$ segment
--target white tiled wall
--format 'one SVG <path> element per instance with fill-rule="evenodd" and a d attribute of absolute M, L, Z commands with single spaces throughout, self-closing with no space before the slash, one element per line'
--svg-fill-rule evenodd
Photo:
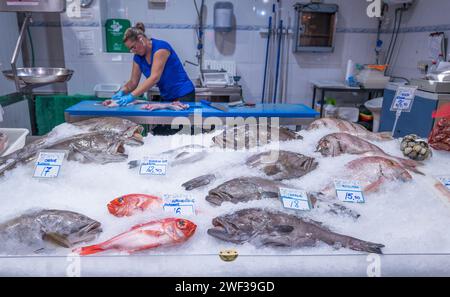
<path fill-rule="evenodd" d="M 450 1 L 446 0 L 417 0 L 410 10 L 404 13 L 402 24 L 402 28 L 414 28 L 415 33 L 399 33 L 398 42 L 392 65 L 393 69 L 393 75 L 410 78 L 423 76 L 417 68 L 417 61 L 428 60 L 428 43 L 429 35 L 432 31 L 436 30 L 445 25 L 449 29 L 450 20 L 449 16 L 450 6 Z M 389 42 L 391 34 L 383 34 L 383 39 L 386 45 Z M 450 30 L 443 30 L 448 38 L 450 36 Z"/>
<path fill-rule="evenodd" d="M 105 82 L 124 83 L 129 77 L 131 66 L 131 54 L 112 54 L 103 52 L 104 31 L 102 27 L 82 27 L 64 26 L 63 30 L 64 50 L 66 67 L 74 69 L 75 73 L 68 85 L 69 93 L 91 93 L 95 84 Z M 336 49 L 334 53 L 316 54 L 293 54 L 290 47 L 288 56 L 289 64 L 287 68 L 288 76 L 285 101 L 289 102 L 310 103 L 312 95 L 312 89 L 309 81 L 313 79 L 343 80 L 345 66 L 349 58 L 361 63 L 374 63 L 374 54 L 375 34 L 361 33 L 338 33 L 336 37 Z M 242 76 L 241 82 L 244 92 L 244 97 L 250 101 L 259 101 L 261 96 L 266 44 L 266 38 L 256 30 L 239 30 L 222 35 L 211 30 L 205 30 L 205 59 L 230 60 L 236 61 L 238 75 Z M 170 0 L 164 7 L 151 5 L 148 0 L 125 1 L 121 0 L 100 0 L 94 2 L 94 7 L 89 10 L 94 17 L 82 20 L 101 23 L 104 18 L 122 16 L 129 18 L 133 24 L 137 21 L 154 24 L 178 24 L 195 25 L 196 15 L 193 0 Z M 366 16 L 367 1 L 362 0 L 325 0 L 324 3 L 335 3 L 339 4 L 338 29 L 359 28 L 375 29 L 377 24 L 375 19 L 371 19 Z M 238 26 L 266 26 L 274 0 L 231 0 L 234 6 L 235 21 Z M 147 32 L 155 38 L 167 40 L 176 50 L 181 60 L 196 61 L 196 37 L 194 29 L 152 29 Z M 93 56 L 79 57 L 76 31 L 91 30 L 95 33 L 95 51 Z M 290 18 L 293 27 L 295 13 L 293 6 L 298 0 L 283 0 L 282 5 L 282 14 L 285 22 Z M 213 14 L 214 0 L 206 0 L 207 25 L 213 25 Z M 199 75 L 195 67 L 186 64 L 186 69 L 193 80 Z M 62 21 L 72 21 L 63 15 Z"/>

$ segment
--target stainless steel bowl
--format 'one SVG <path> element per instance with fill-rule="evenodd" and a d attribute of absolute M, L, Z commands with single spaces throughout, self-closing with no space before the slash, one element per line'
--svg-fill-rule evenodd
<path fill-rule="evenodd" d="M 22 83 L 29 84 L 55 83 L 56 82 L 64 82 L 69 80 L 74 72 L 75 71 L 63 68 L 54 68 L 37 67 L 33 68 L 17 68 L 17 75 L 19 79 Z M 6 78 L 14 81 L 14 76 L 12 70 L 6 70 L 2 72 Z"/>

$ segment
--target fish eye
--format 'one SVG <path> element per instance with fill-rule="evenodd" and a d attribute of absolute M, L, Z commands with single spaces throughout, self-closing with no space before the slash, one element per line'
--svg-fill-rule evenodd
<path fill-rule="evenodd" d="M 183 220 L 179 220 L 177 223 L 177 224 L 180 229 L 184 229 L 186 226 L 186 222 Z"/>
<path fill-rule="evenodd" d="M 119 197 L 117 201 L 120 203 L 122 203 L 124 199 L 122 198 L 124 197 L 120 197 L 120 199 Z"/>

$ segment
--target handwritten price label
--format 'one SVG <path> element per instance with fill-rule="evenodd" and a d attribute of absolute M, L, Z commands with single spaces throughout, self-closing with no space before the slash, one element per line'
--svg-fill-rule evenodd
<path fill-rule="evenodd" d="M 284 207 L 288 209 L 301 210 L 310 210 L 312 209 L 312 205 L 306 191 L 295 189 L 284 188 L 280 188 L 279 190 L 281 199 Z"/>
<path fill-rule="evenodd" d="M 164 159 L 144 159 L 140 167 L 140 174 L 142 175 L 157 176 L 164 176 L 166 175 L 166 171 L 168 164 L 168 160 Z"/>
<path fill-rule="evenodd" d="M 365 203 L 365 199 L 364 198 L 362 189 L 359 182 L 357 181 L 336 180 L 334 181 L 336 192 L 338 199 L 344 202 L 359 203 Z"/>
<path fill-rule="evenodd" d="M 33 177 L 40 178 L 57 178 L 59 174 L 64 159 L 66 154 L 64 151 L 40 151 L 36 164 L 34 173 Z"/>
<path fill-rule="evenodd" d="M 163 197 L 164 202 L 163 206 L 163 210 L 177 216 L 195 215 L 195 199 L 192 198 L 192 196 L 184 194 L 177 194 L 171 195 L 166 193 Z"/>

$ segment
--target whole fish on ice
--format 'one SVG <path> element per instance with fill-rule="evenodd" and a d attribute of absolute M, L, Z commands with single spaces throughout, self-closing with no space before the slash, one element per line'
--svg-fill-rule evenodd
<path fill-rule="evenodd" d="M 1 132 L 0 133 L 0 155 L 5 151 L 8 145 L 8 136 L 5 134 Z"/>
<path fill-rule="evenodd" d="M 246 160 L 246 164 L 251 167 L 256 167 L 263 171 L 268 176 L 269 176 L 275 180 L 279 180 L 297 178 L 301 177 L 317 168 L 318 164 L 313 158 L 300 154 L 292 152 L 280 150 L 281 151 L 272 150 L 267 152 L 257 154 L 252 156 Z"/>
<path fill-rule="evenodd" d="M 81 255 L 88 255 L 106 251 L 113 250 L 122 252 L 133 253 L 158 247 L 178 245 L 188 240 L 195 232 L 197 226 L 192 222 L 188 220 L 177 218 L 168 218 L 134 226 L 128 231 L 118 235 L 104 242 L 95 245 L 79 248 L 73 251 Z"/>
<path fill-rule="evenodd" d="M 393 140 L 392 136 L 388 132 L 374 133 L 368 130 L 361 125 L 344 120 L 340 119 L 332 118 L 321 118 L 316 120 L 310 124 L 307 130 L 315 130 L 323 128 L 330 128 L 337 129 L 341 132 L 346 133 L 362 138 L 369 140 L 376 141 L 384 141 Z"/>
<path fill-rule="evenodd" d="M 323 242 L 336 248 L 342 247 L 364 252 L 382 254 L 382 249 L 385 245 L 369 242 L 332 232 L 320 223 L 312 220 L 306 220 L 297 216 L 276 211 L 256 208 L 250 208 L 237 211 L 233 213 L 214 218 L 212 222 L 213 228 L 208 229 L 207 233 L 211 236 L 226 241 L 238 244 L 242 244 L 247 242 L 259 247 L 276 247 L 293 248 L 312 247 L 316 246 L 318 242 Z"/>
<path fill-rule="evenodd" d="M 46 241 L 50 241 L 64 247 L 69 248 L 79 243 L 93 241 L 102 230 L 100 223 L 82 214 L 74 212 L 62 210 L 39 210 L 27 213 L 1 224 L 0 225 L 0 253 L 12 254 L 37 252 L 47 247 Z"/>
<path fill-rule="evenodd" d="M 403 168 L 403 166 L 394 160 L 379 156 L 370 156 L 356 159 L 346 164 L 343 175 L 341 175 L 337 178 L 344 180 L 353 180 L 360 181 L 364 193 L 369 193 L 378 191 L 384 183 L 394 181 L 407 182 L 412 180 L 412 177 L 408 171 Z M 319 192 L 329 197 L 336 197 L 334 182 L 329 182 L 331 183 Z"/>
<path fill-rule="evenodd" d="M 272 142 L 293 140 L 298 139 L 302 139 L 302 136 L 286 128 L 273 126 L 261 125 L 244 125 L 225 129 L 222 133 L 212 138 L 214 145 L 224 149 L 231 149 L 235 150 L 248 149 L 258 146 L 265 145 Z"/>
<path fill-rule="evenodd" d="M 190 180 L 182 184 L 182 188 L 183 187 L 188 191 L 205 186 L 216 180 L 216 176 L 213 174 L 206 174 L 208 175 L 203 175 Z"/>
<path fill-rule="evenodd" d="M 143 194 L 129 194 L 113 199 L 107 206 L 109 212 L 113 215 L 117 217 L 131 216 L 139 212 L 144 211 L 148 209 L 156 209 L 161 207 L 163 202 L 161 198 L 156 196 L 149 195 Z"/>
<path fill-rule="evenodd" d="M 67 138 L 42 146 L 37 143 L 33 143 L 7 156 L 0 158 L 0 176 L 6 171 L 12 169 L 19 164 L 24 164 L 32 161 L 36 159 L 40 150 L 45 149 L 68 150 L 68 160 L 75 160 L 84 163 L 91 163 L 104 164 L 114 162 L 123 162 L 129 157 L 125 154 L 124 141 L 122 137 L 117 134 L 109 132 L 91 132 L 77 135 Z"/>
<path fill-rule="evenodd" d="M 169 166 L 174 166 L 193 163 L 197 162 L 205 158 L 207 155 L 206 147 L 201 145 L 193 144 L 184 146 L 174 149 L 162 152 L 162 153 L 158 155 L 162 158 L 167 158 L 169 162 Z M 141 162 L 140 160 L 133 160 L 129 162 L 128 161 L 129 169 L 135 168 L 140 166 Z"/>
<path fill-rule="evenodd" d="M 252 200 L 259 200 L 268 198 L 279 199 L 279 191 L 280 187 L 287 188 L 291 188 L 291 187 L 280 182 L 258 177 L 240 177 L 228 181 L 209 191 L 208 195 L 205 199 L 212 204 L 220 206 L 224 202 L 230 202 L 234 204 L 251 201 Z M 336 214 L 342 213 L 350 216 L 357 219 L 360 215 L 342 205 L 332 202 L 324 200 L 320 197 L 309 195 L 314 208 L 321 208 L 326 209 L 330 212 Z"/>
<path fill-rule="evenodd" d="M 317 146 L 317 151 L 321 153 L 324 156 L 329 156 L 334 157 L 343 154 L 353 154 L 358 155 L 362 154 L 369 155 L 376 155 L 394 159 L 400 163 L 406 168 L 414 172 L 421 174 L 423 174 L 415 168 L 421 163 L 414 161 L 392 156 L 386 153 L 379 147 L 361 138 L 345 133 L 334 133 L 327 135 L 320 139 Z"/>

